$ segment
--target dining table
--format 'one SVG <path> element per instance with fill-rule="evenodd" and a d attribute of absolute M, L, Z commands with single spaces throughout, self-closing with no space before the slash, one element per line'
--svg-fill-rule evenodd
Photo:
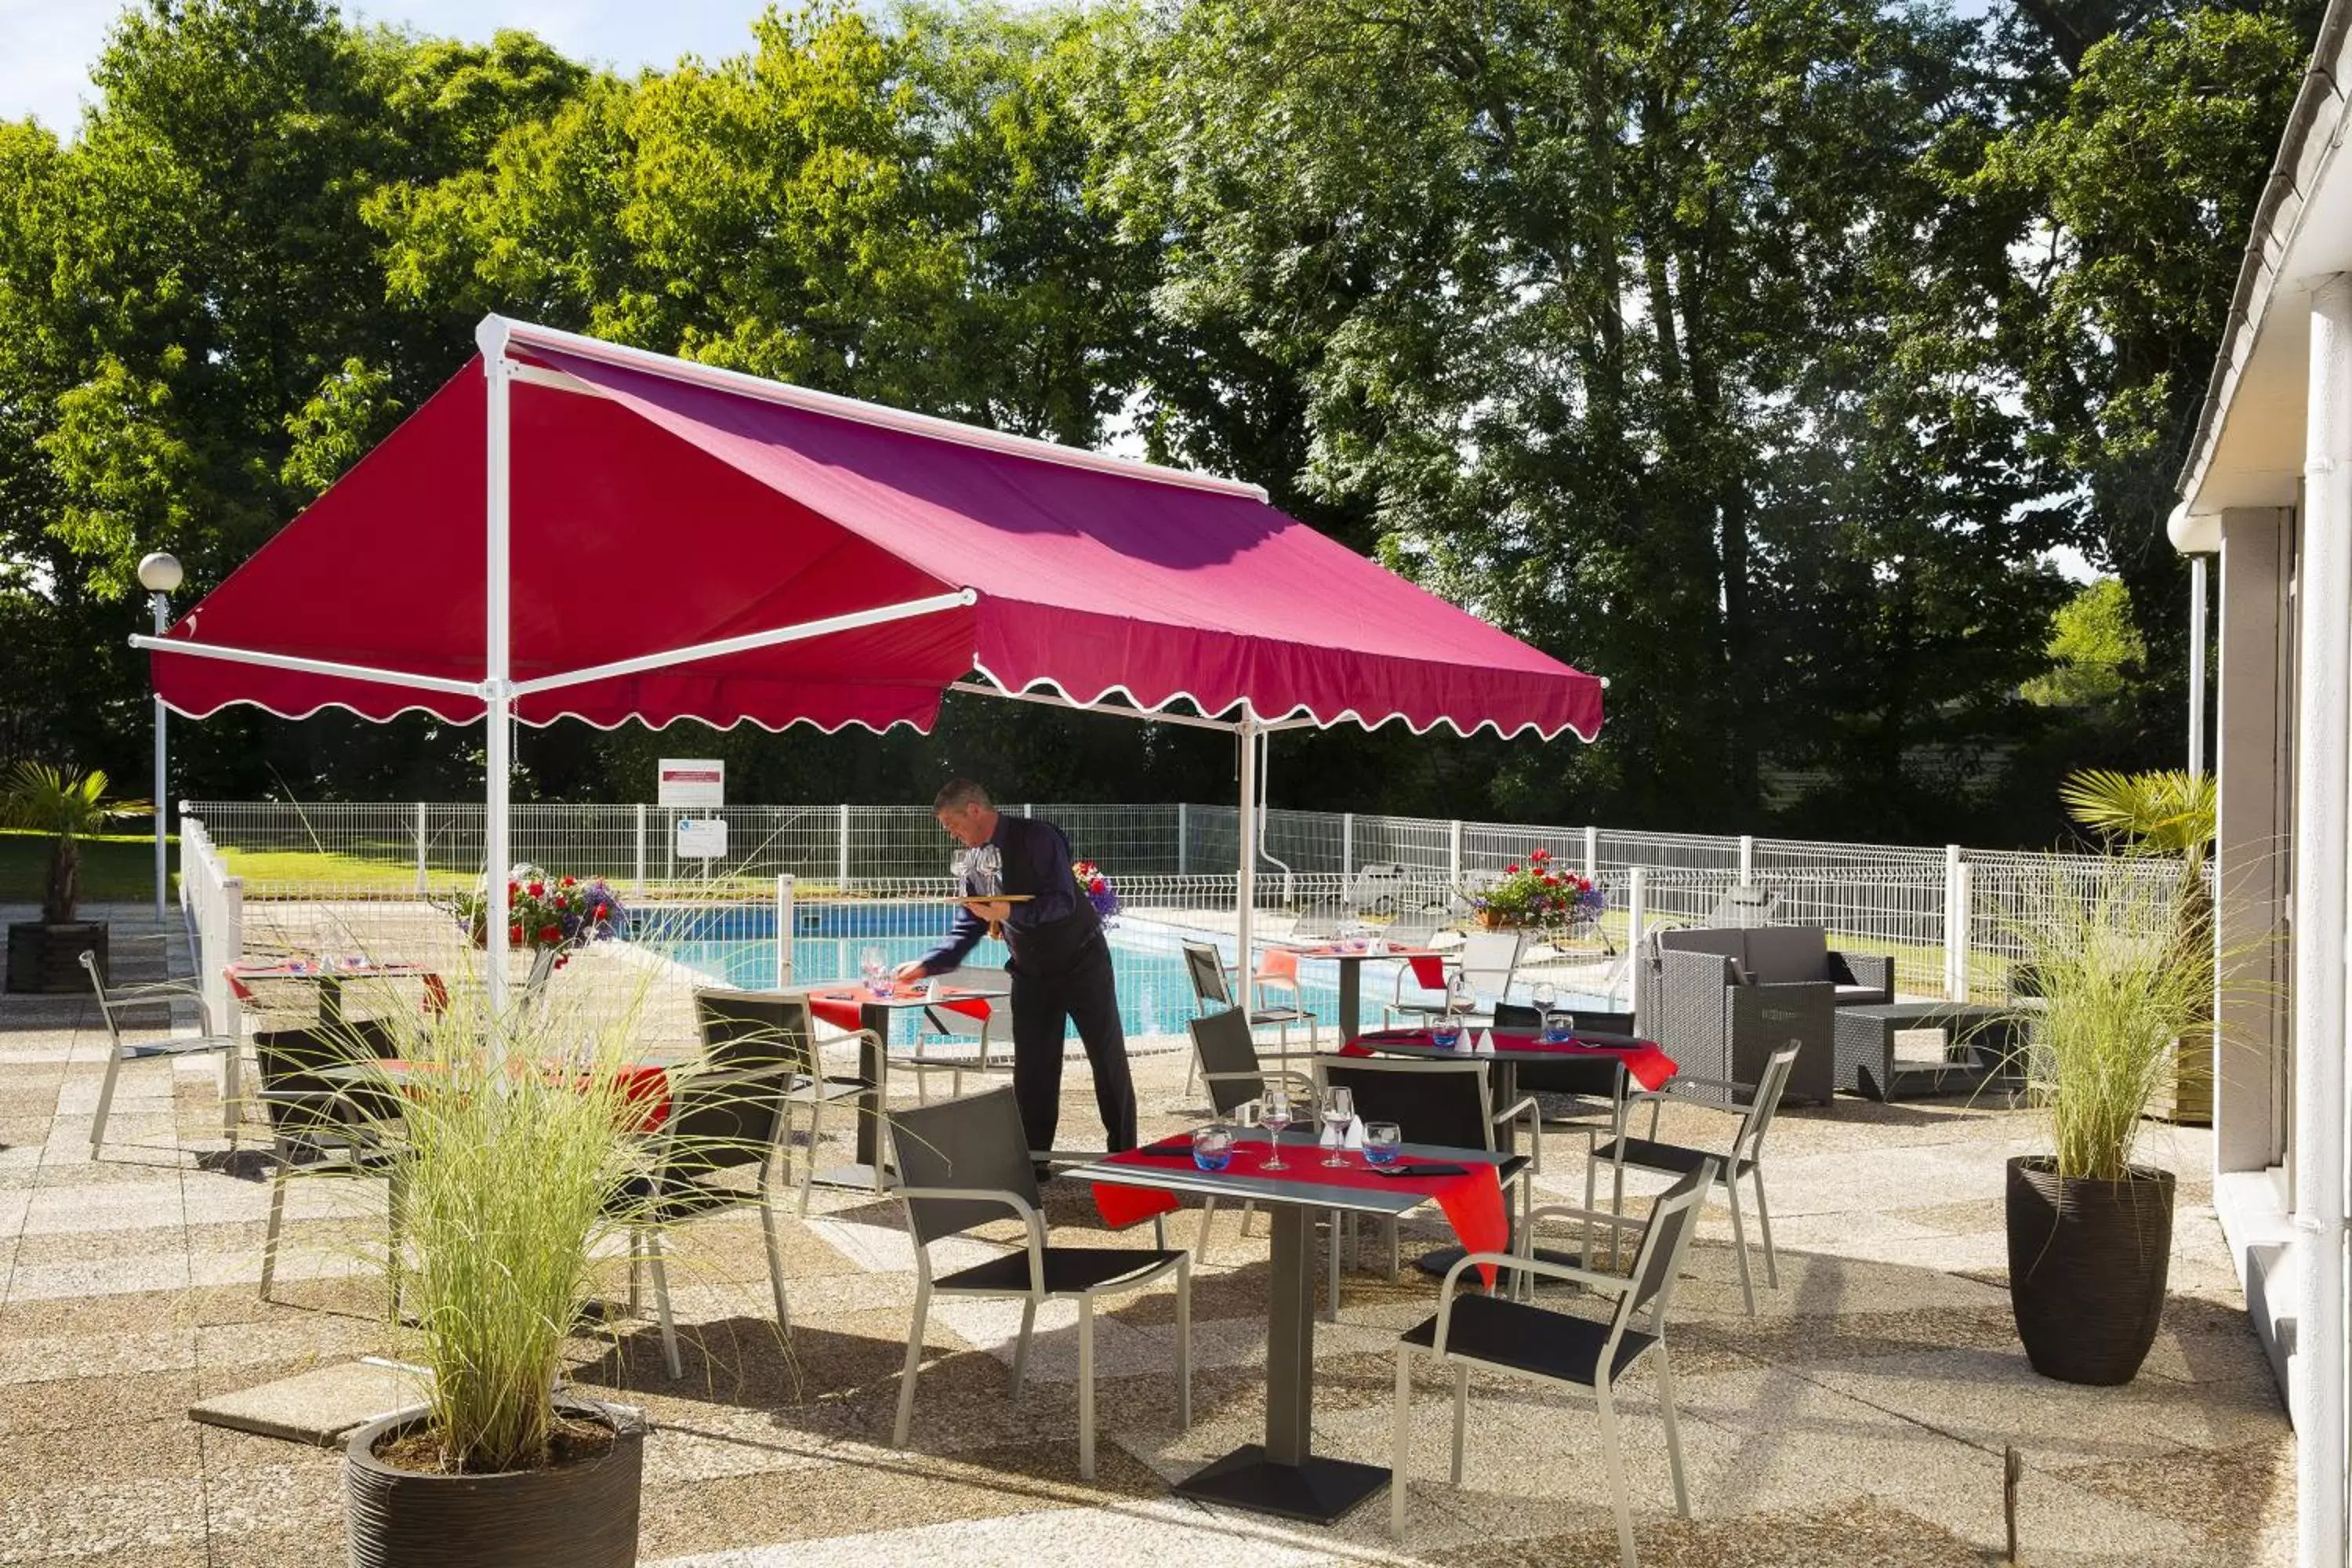
<path fill-rule="evenodd" d="M 1451 1167 L 1453 1173 L 1381 1176 L 1361 1151 L 1337 1151 L 1338 1168 L 1322 1163 L 1336 1153 L 1306 1131 L 1287 1131 L 1280 1137 L 1281 1169 L 1267 1171 L 1275 1142 L 1263 1129 L 1252 1129 L 1234 1144 L 1230 1163 L 1219 1171 L 1201 1168 L 1188 1134 L 1078 1166 L 1067 1177 L 1092 1183 L 1105 1222 L 1116 1227 L 1171 1211 L 1181 1195 L 1255 1201 L 1268 1213 L 1272 1260 L 1268 1273 L 1265 1439 L 1240 1447 L 1174 1485 L 1175 1494 L 1196 1500 L 1328 1525 L 1390 1484 L 1389 1468 L 1314 1453 L 1312 1440 L 1316 1274 L 1312 1234 L 1317 1214 L 1335 1211 L 1391 1220 L 1434 1202 L 1473 1251 L 1503 1251 L 1508 1247 L 1508 1215 L 1496 1170 L 1506 1157 L 1496 1152 L 1406 1144 L 1399 1148 L 1397 1166 Z"/>
<path fill-rule="evenodd" d="M 1399 961 L 1412 965 L 1426 988 L 1442 992 L 1444 988 L 1442 951 L 1431 947 L 1391 945 L 1374 939 L 1350 938 L 1327 941 L 1278 941 L 1266 945 L 1305 960 L 1333 962 L 1339 966 L 1338 1007 L 1339 1034 L 1343 1043 L 1357 1037 L 1361 1026 L 1361 972 L 1366 963 Z"/>
<path fill-rule="evenodd" d="M 856 984 L 835 982 L 800 987 L 816 1017 L 837 1027 L 860 1033 L 857 1109 L 854 1163 L 815 1171 L 810 1180 L 819 1184 L 885 1192 L 891 1175 L 882 1148 L 889 1060 L 887 1047 L 894 1016 L 906 1010 L 939 1005 L 982 1018 L 989 1016 L 991 1002 L 1009 996 L 1009 988 L 964 985 L 933 988 L 926 984 L 892 983 L 885 989 Z"/>
<path fill-rule="evenodd" d="M 326 955 L 313 959 L 284 959 L 234 962 L 225 967 L 224 975 L 236 1001 L 247 1006 L 259 1006 L 260 997 L 253 984 L 315 986 L 317 1012 L 321 1025 L 332 1027 L 344 1022 L 343 990 L 351 983 L 413 979 L 423 983 L 427 1011 L 437 1012 L 447 1005 L 447 984 L 438 971 L 415 963 Z"/>

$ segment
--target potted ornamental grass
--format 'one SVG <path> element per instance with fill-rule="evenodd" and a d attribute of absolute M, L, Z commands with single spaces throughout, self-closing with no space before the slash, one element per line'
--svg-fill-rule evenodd
<path fill-rule="evenodd" d="M 369 1424 L 349 1438 L 345 1466 L 350 1562 L 357 1568 L 623 1568 L 635 1562 L 644 1428 L 637 1413 L 569 1390 L 566 1344 L 592 1321 L 593 1261 L 607 1243 L 653 1217 L 640 1212 L 646 1108 L 635 1056 L 635 1005 L 602 1019 L 574 1009 L 511 1004 L 495 1019 L 476 1005 L 379 1021 L 399 1062 L 396 1127 L 383 1138 L 396 1219 L 403 1358 L 430 1372 L 425 1405 Z"/>
<path fill-rule="evenodd" d="M 9 923 L 5 988 L 12 992 L 70 992 L 83 989 L 89 982 L 79 963 L 84 951 L 92 952 L 101 978 L 110 973 L 107 923 L 78 920 L 80 839 L 100 834 L 114 820 L 148 816 L 153 808 L 145 801 L 107 800 L 108 774 L 96 769 L 85 773 L 29 761 L 17 763 L 8 775 L 0 800 L 0 825 L 48 835 L 51 841 L 39 921 Z"/>
<path fill-rule="evenodd" d="M 2042 1000 L 2028 1058 L 2028 1092 L 2047 1133 L 2048 1152 L 2008 1161 L 2006 1203 L 2011 1293 L 2017 1327 L 2032 1364 L 2045 1376 L 2074 1383 L 2115 1385 L 2134 1378 L 2158 1331 L 2166 1290 L 2175 1196 L 2175 1176 L 2136 1158 L 2145 1114 L 2171 1079 L 2183 1038 L 2209 1047 L 2198 1030 L 2211 1016 L 2216 965 L 2210 947 L 2186 946 L 2178 939 L 2184 920 L 2181 886 L 2118 855 L 2095 878 L 2066 875 L 2055 864 L 2014 928 Z"/>

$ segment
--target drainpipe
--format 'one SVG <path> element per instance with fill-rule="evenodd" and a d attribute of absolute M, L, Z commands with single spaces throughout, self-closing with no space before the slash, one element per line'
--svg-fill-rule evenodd
<path fill-rule="evenodd" d="M 2346 976 L 2347 703 L 2352 703 L 2352 625 L 2340 611 L 2352 598 L 2352 277 L 2338 273 L 2312 297 L 2305 526 L 2302 531 L 2298 790 L 2294 980 L 2296 1075 L 2294 1209 L 2299 1296 L 2290 1396 L 2297 1434 L 2298 1562 L 2305 1568 L 2338 1568 L 2345 1563 L 2347 1464 L 2345 1264 L 2347 1089 Z"/>

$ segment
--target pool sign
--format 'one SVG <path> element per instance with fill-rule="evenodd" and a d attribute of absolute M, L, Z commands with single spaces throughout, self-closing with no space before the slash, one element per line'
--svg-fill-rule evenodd
<path fill-rule="evenodd" d="M 677 819 L 675 847 L 677 858 L 724 858 L 728 852 L 728 824 L 723 818 L 680 818 Z"/>
<path fill-rule="evenodd" d="M 657 762 L 657 805 L 666 809 L 717 809 L 724 805 L 724 765 L 722 760 L 662 759 Z"/>

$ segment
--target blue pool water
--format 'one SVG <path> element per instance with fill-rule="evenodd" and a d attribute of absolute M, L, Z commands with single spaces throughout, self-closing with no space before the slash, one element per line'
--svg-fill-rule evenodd
<path fill-rule="evenodd" d="M 953 913 L 951 907 L 880 903 L 823 906 L 797 910 L 791 949 L 794 984 L 856 978 L 866 948 L 879 949 L 888 965 L 924 956 L 943 940 Z M 702 973 L 731 984 L 756 989 L 776 984 L 776 926 L 773 908 L 738 906 L 646 908 L 633 911 L 631 938 Z M 1201 934 L 1124 916 L 1108 932 L 1125 1030 L 1131 1037 L 1182 1034 L 1197 1010 L 1181 952 L 1182 940 L 1203 940 Z M 1305 1004 L 1326 1026 L 1338 1024 L 1338 965 L 1308 960 L 1300 965 Z M 1402 963 L 1373 961 L 1363 965 L 1361 1025 L 1377 1026 L 1382 1004 L 1393 996 Z M 1002 943 L 984 940 L 966 962 L 972 968 L 1001 968 L 1007 955 Z M 1568 997 L 1564 1005 L 1602 1007 L 1601 1001 Z M 910 1032 L 919 1015 L 902 1014 L 898 1026 Z M 1227 938 L 1219 946 L 1229 961 L 1234 947 Z"/>

